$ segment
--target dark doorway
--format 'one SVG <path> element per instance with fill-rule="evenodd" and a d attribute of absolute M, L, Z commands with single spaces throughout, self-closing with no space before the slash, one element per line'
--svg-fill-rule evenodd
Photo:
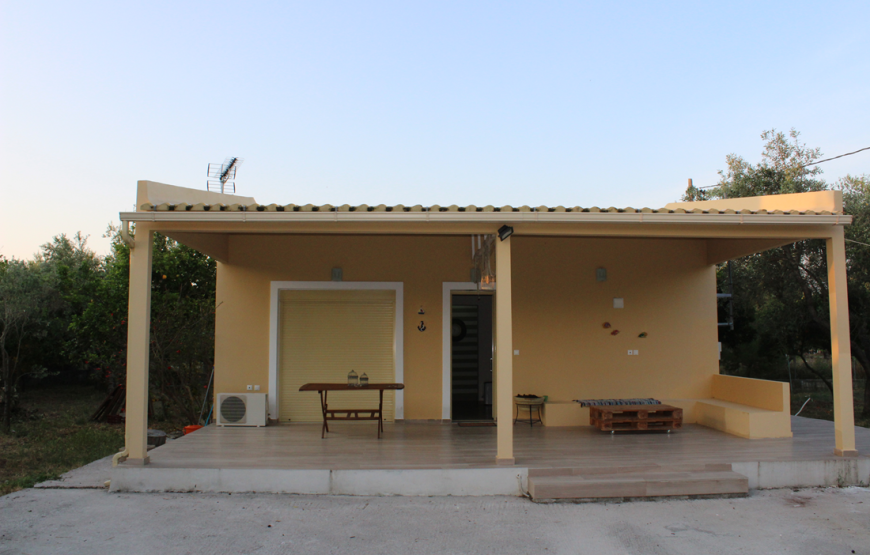
<path fill-rule="evenodd" d="M 492 421 L 492 295 L 454 295 L 452 299 L 451 390 L 452 421 Z"/>

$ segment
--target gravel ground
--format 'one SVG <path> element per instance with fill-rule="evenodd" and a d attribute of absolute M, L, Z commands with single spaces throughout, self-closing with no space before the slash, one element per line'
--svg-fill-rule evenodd
<path fill-rule="evenodd" d="M 24 489 L 0 499 L 0 554 L 85 553 L 168 554 L 199 553 L 230 554 L 339 553 L 368 554 L 547 553 L 642 554 L 793 553 L 870 554 L 870 492 L 867 488 L 775 490 L 754 493 L 749 498 L 658 501 L 612 504 L 599 503 L 539 505 L 518 497 L 448 497 L 432 498 L 309 496 L 258 494 L 113 494 L 101 489 Z"/>

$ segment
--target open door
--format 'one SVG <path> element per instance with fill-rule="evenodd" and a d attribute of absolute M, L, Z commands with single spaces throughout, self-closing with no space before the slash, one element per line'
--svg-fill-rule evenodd
<path fill-rule="evenodd" d="M 464 295 L 456 294 L 452 296 L 451 357 L 451 417 L 453 421 L 492 421 L 492 380 L 493 376 L 492 355 L 492 296 L 480 294 Z"/>

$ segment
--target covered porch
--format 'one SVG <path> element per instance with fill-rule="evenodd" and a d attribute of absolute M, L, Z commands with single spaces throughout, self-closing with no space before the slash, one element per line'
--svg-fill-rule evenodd
<path fill-rule="evenodd" d="M 332 464 L 364 464 L 354 449 L 374 449 L 376 466 L 399 460 L 410 469 L 473 470 L 503 468 L 505 476 L 525 476 L 538 464 L 574 468 L 592 459 L 607 466 L 611 447 L 632 438 L 653 451 L 675 446 L 681 459 L 703 465 L 705 445 L 683 446 L 684 437 L 725 445 L 738 439 L 696 425 L 673 437 L 610 437 L 588 428 L 529 430 L 513 425 L 514 396 L 542 382 L 570 408 L 573 399 L 654 396 L 668 402 L 705 400 L 761 407 L 767 401 L 741 389 L 739 401 L 717 397 L 715 264 L 807 238 L 825 239 L 828 251 L 835 413 L 826 441 L 812 444 L 822 458 L 858 455 L 852 407 L 843 225 L 849 221 L 835 192 L 675 205 L 658 210 L 545 207 L 331 207 L 261 205 L 148 182 L 140 182 L 139 211 L 122 214 L 122 221 L 138 225 L 132 245 L 128 341 L 127 438 L 124 469 L 148 465 L 145 474 L 169 480 L 170 461 L 146 449 L 152 234 L 159 231 L 218 260 L 218 299 L 222 306 L 216 330 L 216 392 L 241 392 L 249 384 L 264 384 L 269 395 L 270 417 L 281 425 L 263 429 L 206 430 L 196 439 L 185 438 L 163 452 L 202 456 L 208 470 L 240 472 L 255 468 L 283 471 L 358 471 Z M 328 276 L 337 259 L 344 260 L 352 281 L 339 282 L 342 288 L 374 288 L 395 290 L 394 379 L 407 387 L 395 400 L 395 424 L 388 424 L 387 438 L 378 444 L 355 444 L 352 428 L 346 441 L 320 440 L 307 445 L 297 431 L 320 425 L 290 424 L 280 417 L 277 319 L 280 291 L 293 286 L 311 290 L 333 287 Z M 469 289 L 467 239 L 473 235 L 494 235 L 501 225 L 512 230 L 494 241 L 493 363 L 493 428 L 472 429 L 421 425 L 416 420 L 450 421 L 449 300 L 452 289 Z M 625 295 L 636 311 L 623 319 L 633 327 L 620 338 L 601 326 Z M 644 358 L 627 361 L 622 342 L 656 325 L 656 340 L 646 340 Z M 619 275 L 596 290 L 596 260 L 611 260 Z M 215 445 L 248 460 L 221 467 Z M 578 435 L 612 443 L 558 442 L 561 434 L 574 439 Z M 779 446 L 782 453 L 794 451 L 794 443 L 758 444 Z M 416 325 L 425 305 L 428 328 Z M 581 380 L 570 368 L 585 363 Z M 310 454 L 314 468 L 298 467 Z M 630 453 L 630 443 L 612 454 Z M 555 457 L 535 457 L 542 449 Z M 564 324 L 577 325 L 566 335 Z"/>

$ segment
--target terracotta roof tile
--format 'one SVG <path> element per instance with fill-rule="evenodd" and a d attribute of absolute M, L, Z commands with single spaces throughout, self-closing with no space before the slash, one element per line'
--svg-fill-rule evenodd
<path fill-rule="evenodd" d="M 829 211 L 767 210 L 762 209 L 758 211 L 709 208 L 710 209 L 695 208 L 688 211 L 682 207 L 671 210 L 664 208 L 654 209 L 647 207 L 638 209 L 631 207 L 618 208 L 613 206 L 603 209 L 595 206 L 589 207 L 542 206 L 532 207 L 525 205 L 516 207 L 507 205 L 498 207 L 492 205 L 480 206 L 475 205 L 461 206 L 456 205 L 442 206 L 437 204 L 429 206 L 415 205 L 411 206 L 379 204 L 375 206 L 345 204 L 338 206 L 327 204 L 321 205 L 307 204 L 302 206 L 293 204 L 282 205 L 274 204 L 265 205 L 257 204 L 246 205 L 234 204 L 229 205 L 219 204 L 212 205 L 201 203 L 193 205 L 182 203 L 177 204 L 165 203 L 157 205 L 146 203 L 139 206 L 139 211 L 149 211 L 236 212 L 240 211 L 277 212 L 390 212 L 400 213 L 409 212 L 415 213 L 424 212 L 491 213 L 495 212 L 548 213 L 606 213 L 677 214 L 701 214 L 818 215 L 828 216 L 838 214 Z"/>

